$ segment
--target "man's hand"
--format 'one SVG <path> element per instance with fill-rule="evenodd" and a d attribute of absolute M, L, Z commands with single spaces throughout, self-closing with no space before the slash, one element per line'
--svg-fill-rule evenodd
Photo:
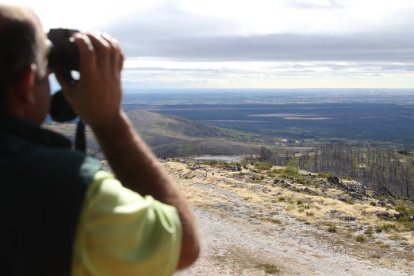
<path fill-rule="evenodd" d="M 74 41 L 79 49 L 80 59 L 79 71 L 80 75 L 80 80 L 73 85 L 69 84 L 62 75 L 56 72 L 56 76 L 63 89 L 65 98 L 72 107 L 77 115 L 93 128 L 98 128 L 113 125 L 113 121 L 119 119 L 122 93 L 121 86 L 121 72 L 123 64 L 123 54 L 116 40 L 104 34 L 84 34 L 78 33 L 73 36 Z"/>

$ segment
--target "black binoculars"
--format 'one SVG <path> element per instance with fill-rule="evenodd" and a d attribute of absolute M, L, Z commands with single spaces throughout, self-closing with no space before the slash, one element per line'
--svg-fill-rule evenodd
<path fill-rule="evenodd" d="M 73 82 L 71 71 L 75 71 L 78 70 L 79 64 L 79 52 L 77 47 L 71 38 L 75 33 L 79 32 L 78 30 L 66 29 L 58 28 L 60 29 L 52 29 L 48 32 L 47 36 L 49 43 L 48 66 L 52 71 L 58 72 L 68 80 L 68 82 Z M 61 122 L 73 121 L 77 116 L 65 99 L 62 91 L 57 91 L 53 96 L 51 101 L 50 112 L 51 117 L 54 121 Z"/>
<path fill-rule="evenodd" d="M 79 52 L 77 47 L 71 38 L 75 33 L 79 32 L 78 30 L 64 29 L 51 29 L 47 35 L 49 42 L 48 67 L 53 71 L 57 72 L 66 78 L 71 83 L 76 83 L 72 76 L 71 71 L 77 71 L 79 67 Z M 54 121 L 61 122 L 73 121 L 78 117 L 65 99 L 62 91 L 61 90 L 53 94 L 51 102 L 50 113 L 51 117 Z M 81 119 L 77 124 L 75 139 L 75 149 L 86 153 L 86 145 L 85 126 Z"/>
<path fill-rule="evenodd" d="M 71 39 L 72 35 L 79 32 L 78 30 L 66 29 L 58 28 L 60 29 L 50 29 L 47 35 L 49 42 L 48 67 L 52 69 L 69 70 L 77 70 L 79 65 L 79 53 L 77 48 L 75 44 Z"/>

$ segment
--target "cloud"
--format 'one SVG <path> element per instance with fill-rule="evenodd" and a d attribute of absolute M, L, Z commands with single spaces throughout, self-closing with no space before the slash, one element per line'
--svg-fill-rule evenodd
<path fill-rule="evenodd" d="M 215 15 L 211 13 L 201 14 L 200 7 L 192 7 L 180 6 L 180 1 L 167 1 L 136 17 L 126 17 L 103 28 L 120 41 L 127 57 L 155 57 L 179 60 L 208 61 L 347 61 L 370 62 L 406 62 L 414 58 L 414 12 L 413 5 L 406 4 L 404 11 L 397 7 L 386 5 L 376 5 L 370 0 L 371 6 L 363 6 L 360 1 L 330 0 L 292 0 L 279 2 L 280 10 L 276 9 L 274 17 L 281 17 L 275 21 L 270 20 L 269 14 L 265 14 L 261 17 L 252 10 L 250 19 L 246 13 L 249 8 L 255 8 L 249 3 L 242 14 L 243 18 L 235 18 Z M 365 10 L 357 8 L 369 8 L 378 13 L 376 16 Z M 256 21 L 268 22 L 268 26 L 254 25 Z M 288 11 L 294 20 L 282 15 L 282 11 Z M 270 7 L 278 2 L 264 1 Z M 260 32 L 261 28 L 266 29 L 264 33 Z"/>
<path fill-rule="evenodd" d="M 288 6 L 292 8 L 309 9 L 331 9 L 342 8 L 346 5 L 343 5 L 347 2 L 343 0 L 293 0 L 289 2 Z"/>
<path fill-rule="evenodd" d="M 129 30 L 135 35 L 131 37 L 125 29 L 121 32 L 114 31 L 123 44 L 126 55 L 130 57 L 158 57 L 182 60 L 249 61 L 370 61 L 397 62 L 407 62 L 414 59 L 414 33 L 364 33 L 345 35 L 307 34 L 280 34 L 256 36 L 205 36 L 201 37 L 189 36 L 182 32 L 168 33 L 164 36 L 155 36 L 144 29 Z"/>

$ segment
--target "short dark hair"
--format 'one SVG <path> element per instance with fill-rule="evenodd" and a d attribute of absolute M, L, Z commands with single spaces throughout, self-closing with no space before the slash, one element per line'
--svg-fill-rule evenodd
<path fill-rule="evenodd" d="M 17 83 L 24 70 L 33 63 L 36 63 L 37 48 L 36 35 L 36 31 L 34 26 L 30 19 L 23 16 L 9 16 L 0 6 L 0 113 L 4 112 L 4 106 L 6 98 L 6 92 L 9 88 Z"/>

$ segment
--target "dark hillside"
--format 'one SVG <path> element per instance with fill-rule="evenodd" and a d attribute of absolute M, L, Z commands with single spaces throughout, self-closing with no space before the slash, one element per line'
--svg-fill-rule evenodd
<path fill-rule="evenodd" d="M 255 152 L 255 147 L 250 145 L 230 141 L 227 133 L 220 129 L 213 127 L 207 126 L 201 123 L 191 121 L 183 118 L 164 115 L 156 113 L 140 110 L 130 110 L 127 113 L 136 128 L 153 150 L 159 157 L 168 157 L 187 156 L 211 154 L 216 155 L 222 154 L 229 155 L 252 154 Z"/>

